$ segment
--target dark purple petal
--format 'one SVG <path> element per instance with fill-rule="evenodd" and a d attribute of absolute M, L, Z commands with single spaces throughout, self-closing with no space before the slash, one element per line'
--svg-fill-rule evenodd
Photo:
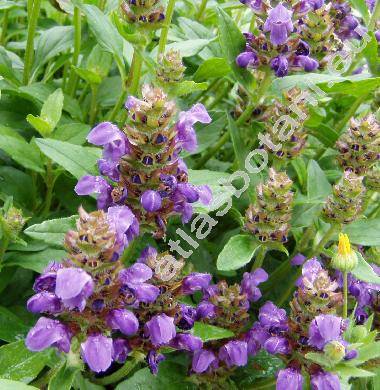
<path fill-rule="evenodd" d="M 266 328 L 276 329 L 280 331 L 284 330 L 284 331 L 288 329 L 286 310 L 279 308 L 270 301 L 267 301 L 260 309 L 258 317 L 261 325 Z"/>
<path fill-rule="evenodd" d="M 156 301 L 157 297 L 159 296 L 160 292 L 159 288 L 153 285 L 146 283 L 134 284 L 128 283 L 127 285 L 128 287 L 133 293 L 138 301 L 145 303 L 151 303 L 155 301 Z"/>
<path fill-rule="evenodd" d="M 146 265 L 142 263 L 135 263 L 130 268 L 124 269 L 119 272 L 119 280 L 124 284 L 130 283 L 135 284 L 139 284 L 144 282 L 152 278 L 153 272 L 151 268 Z"/>
<path fill-rule="evenodd" d="M 58 313 L 62 311 L 62 305 L 58 297 L 54 294 L 45 291 L 38 293 L 31 297 L 27 302 L 27 308 L 29 312 L 36 313 L 43 313 L 43 312 L 47 313 L 54 314 Z"/>
<path fill-rule="evenodd" d="M 283 77 L 287 75 L 289 66 L 287 58 L 284 56 L 280 55 L 272 59 L 270 63 L 271 68 L 275 71 L 276 76 L 281 77 Z"/>
<path fill-rule="evenodd" d="M 147 356 L 147 360 L 150 370 L 153 375 L 157 375 L 158 371 L 158 366 L 161 361 L 165 360 L 165 356 L 161 354 L 159 354 L 154 350 L 151 351 L 150 350 Z"/>
<path fill-rule="evenodd" d="M 35 292 L 39 292 L 46 291 L 53 292 L 55 291 L 56 279 L 56 272 L 47 272 L 36 278 L 36 279 L 34 283 L 33 288 Z"/>
<path fill-rule="evenodd" d="M 194 325 L 194 324 L 196 317 L 197 312 L 196 309 L 190 306 L 184 304 L 180 304 L 180 310 L 178 314 L 178 318 L 176 320 L 176 324 L 178 328 L 185 330 L 190 330 Z"/>
<path fill-rule="evenodd" d="M 292 32 L 293 28 L 292 18 L 292 11 L 287 10 L 281 3 L 274 8 L 270 10 L 267 18 L 264 24 L 264 31 L 270 31 L 270 40 L 273 45 L 279 45 L 285 43 L 288 37 L 288 34 Z"/>
<path fill-rule="evenodd" d="M 203 347 L 203 343 L 201 339 L 200 338 L 187 333 L 180 333 L 176 335 L 176 337 L 170 342 L 170 346 L 172 347 L 180 350 L 184 350 L 192 352 L 199 350 Z"/>
<path fill-rule="evenodd" d="M 216 306 L 211 303 L 206 301 L 202 301 L 197 307 L 196 318 L 197 320 L 205 318 L 207 319 L 214 318 L 216 314 Z"/>
<path fill-rule="evenodd" d="M 155 315 L 155 316 L 145 324 L 144 331 L 145 329 L 145 335 L 149 338 L 153 345 L 158 346 L 162 345 L 167 344 L 176 336 L 176 332 L 173 318 L 168 316 L 164 314 Z"/>
<path fill-rule="evenodd" d="M 41 317 L 37 322 L 33 328 L 28 332 L 25 343 L 28 349 L 32 351 L 40 351 L 52 346 L 57 348 L 61 351 L 68 353 L 70 349 L 71 334 L 67 328 L 57 320 L 50 319 L 45 317 Z"/>
<path fill-rule="evenodd" d="M 213 352 L 206 350 L 202 349 L 196 351 L 193 356 L 192 365 L 192 371 L 196 373 L 202 373 L 208 370 L 210 366 L 211 365 L 216 362 L 217 362 L 217 359 Z"/>
<path fill-rule="evenodd" d="M 259 61 L 258 62 L 258 57 L 256 53 L 252 51 L 247 51 L 240 53 L 236 58 L 236 64 L 240 67 L 245 68 L 252 67 L 252 68 L 258 65 Z"/>
<path fill-rule="evenodd" d="M 247 343 L 243 341 L 230 341 L 219 349 L 219 359 L 224 361 L 228 367 L 237 366 L 246 366 L 248 358 L 247 347 Z"/>
<path fill-rule="evenodd" d="M 85 342 L 81 343 L 81 355 L 83 359 L 88 365 L 92 371 L 97 372 L 97 373 L 106 371 L 110 366 L 112 362 L 113 348 L 113 340 L 100 334 L 96 335 L 89 336 Z"/>
<path fill-rule="evenodd" d="M 291 368 L 285 368 L 287 369 L 283 369 L 278 372 L 276 386 L 276 390 L 302 390 L 303 386 L 303 378 L 302 374 L 298 370 Z"/>
<path fill-rule="evenodd" d="M 291 261 L 291 265 L 294 266 L 299 266 L 303 264 L 306 259 L 306 257 L 300 253 L 299 253 L 293 257 Z"/>
<path fill-rule="evenodd" d="M 245 341 L 247 342 L 248 354 L 251 355 L 256 355 L 256 354 L 263 346 L 266 341 L 270 336 L 269 332 L 257 322 L 256 322 L 250 330 L 249 330 L 245 336 Z"/>
<path fill-rule="evenodd" d="M 197 291 L 204 289 L 208 287 L 211 281 L 211 276 L 210 274 L 202 273 L 191 273 L 184 278 L 182 282 L 182 290 L 183 294 L 187 295 L 192 294 Z"/>
<path fill-rule="evenodd" d="M 263 348 L 264 347 L 267 352 L 271 354 L 288 354 L 290 351 L 290 347 L 289 343 L 287 339 L 283 337 L 274 336 L 269 338 L 265 341 Z"/>
<path fill-rule="evenodd" d="M 340 381 L 339 382 L 339 377 L 335 374 L 328 372 L 327 372 L 322 371 L 318 373 L 311 376 L 311 386 L 312 390 L 341 390 Z"/>
<path fill-rule="evenodd" d="M 119 363 L 124 363 L 126 360 L 128 356 L 131 351 L 131 349 L 127 340 L 120 338 L 116 338 L 118 339 L 113 340 L 113 349 L 112 358 L 113 360 L 118 362 Z"/>
<path fill-rule="evenodd" d="M 97 199 L 98 208 L 103 209 L 107 208 L 108 206 L 112 204 L 112 199 L 111 194 L 112 188 L 105 179 L 100 176 L 96 176 L 86 175 L 81 178 L 78 182 L 74 189 L 78 195 L 83 195 L 98 194 Z"/>
<path fill-rule="evenodd" d="M 108 314 L 107 321 L 108 326 L 115 330 L 115 329 L 120 330 L 124 335 L 131 336 L 138 332 L 139 324 L 137 317 L 130 311 L 125 309 L 115 309 Z"/>
<path fill-rule="evenodd" d="M 95 127 L 91 130 L 87 137 L 88 142 L 98 146 L 102 146 L 115 141 L 122 139 L 124 135 L 118 128 L 117 126 L 109 122 L 102 122 Z"/>
<path fill-rule="evenodd" d="M 142 195 L 140 200 L 141 204 L 145 210 L 149 212 L 153 212 L 158 210 L 160 209 L 162 204 L 162 200 L 160 195 L 157 191 L 151 190 L 146 190 Z"/>
<path fill-rule="evenodd" d="M 341 340 L 341 336 L 344 330 L 345 324 L 342 318 L 332 315 L 319 315 L 312 321 L 309 327 L 309 345 L 321 350 L 329 342 L 337 340 L 337 341 Z"/>
<path fill-rule="evenodd" d="M 253 302 L 257 301 L 261 296 L 261 292 L 257 286 L 261 283 L 266 281 L 268 278 L 268 274 L 262 269 L 260 268 L 250 273 L 246 272 L 244 273 L 242 282 L 241 283 L 241 291 L 246 294 L 248 299 Z"/>
<path fill-rule="evenodd" d="M 300 67 L 302 67 L 306 72 L 310 72 L 315 70 L 317 69 L 319 65 L 318 61 L 317 61 L 312 58 L 308 56 L 303 55 L 299 55 L 295 57 L 293 64 L 293 66 Z"/>
<path fill-rule="evenodd" d="M 147 247 L 143 249 L 141 253 L 139 258 L 138 258 L 137 262 L 145 264 L 149 264 L 152 259 L 153 263 L 156 258 L 158 253 L 156 248 L 155 248 L 151 246 L 147 246 Z"/>

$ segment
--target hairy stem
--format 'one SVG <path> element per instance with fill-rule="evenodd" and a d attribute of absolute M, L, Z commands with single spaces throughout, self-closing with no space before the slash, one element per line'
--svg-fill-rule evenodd
<path fill-rule="evenodd" d="M 267 251 L 267 247 L 265 245 L 261 245 L 258 250 L 258 252 L 253 265 L 252 267 L 252 271 L 253 271 L 261 267 L 262 267 L 265 256 Z"/>
<path fill-rule="evenodd" d="M 73 19 L 74 29 L 74 50 L 71 64 L 77 67 L 81 48 L 81 16 L 79 8 L 75 6 L 74 11 Z M 71 71 L 67 88 L 68 93 L 72 96 L 74 96 L 78 80 L 78 76 L 73 68 Z"/>
<path fill-rule="evenodd" d="M 33 62 L 34 50 L 34 40 L 37 24 L 39 14 L 40 10 L 41 0 L 34 0 L 32 8 L 30 12 L 30 16 L 28 22 L 28 28 L 26 48 L 25 52 L 24 65 L 23 82 L 26 86 L 29 82 L 29 80 Z M 31 3 L 27 4 L 30 6 Z"/>
<path fill-rule="evenodd" d="M 162 28 L 158 47 L 157 58 L 158 58 L 165 52 L 165 48 L 168 34 L 174 10 L 176 0 L 169 0 L 168 3 L 166 11 L 165 20 L 164 24 Z"/>
<path fill-rule="evenodd" d="M 90 106 L 89 123 L 92 127 L 94 124 L 96 119 L 97 109 L 97 99 L 98 85 L 96 84 L 92 85 L 91 86 L 91 102 Z"/>

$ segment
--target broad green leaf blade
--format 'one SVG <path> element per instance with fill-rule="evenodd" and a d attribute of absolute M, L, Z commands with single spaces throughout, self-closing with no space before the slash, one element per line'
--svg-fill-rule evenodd
<path fill-rule="evenodd" d="M 166 45 L 166 51 L 173 50 L 179 51 L 183 58 L 187 57 L 191 57 L 197 54 L 209 44 L 211 40 L 205 39 L 194 39 L 190 40 L 183 41 L 170 43 L 171 44 Z M 157 47 L 151 52 L 150 56 L 154 59 L 157 55 Z"/>
<path fill-rule="evenodd" d="M 50 123 L 46 120 L 38 116 L 35 116 L 31 114 L 28 114 L 26 118 L 27 122 L 32 126 L 33 126 L 36 131 L 42 136 L 45 137 L 49 136 L 53 129 Z"/>
<path fill-rule="evenodd" d="M 359 252 L 356 252 L 356 253 L 358 257 L 358 263 L 357 267 L 353 270 L 351 272 L 356 278 L 362 281 L 369 283 L 374 283 L 380 285 L 380 276 L 377 275 L 372 268 L 365 260 Z"/>
<path fill-rule="evenodd" d="M 48 390 L 68 390 L 72 389 L 72 386 L 75 379 L 76 374 L 80 371 L 80 367 L 72 367 L 67 364 L 67 362 L 64 362 L 49 382 Z"/>
<path fill-rule="evenodd" d="M 64 97 L 62 90 L 59 88 L 54 92 L 50 95 L 44 103 L 41 110 L 41 118 L 47 120 L 53 130 L 58 123 L 61 117 L 62 113 Z"/>
<path fill-rule="evenodd" d="M 308 166 L 307 192 L 308 198 L 311 200 L 317 200 L 315 199 L 325 200 L 327 196 L 331 193 L 332 188 L 326 177 L 326 175 L 315 160 L 310 160 Z"/>
<path fill-rule="evenodd" d="M 43 153 L 55 162 L 60 165 L 78 179 L 87 174 L 96 174 L 97 172 L 95 167 L 98 158 L 100 158 L 101 150 L 93 147 L 85 147 L 64 142 L 52 139 L 36 139 L 36 143 Z"/>
<path fill-rule="evenodd" d="M 233 19 L 222 9 L 217 7 L 218 23 L 219 27 L 220 41 L 223 51 L 233 72 L 238 81 L 247 87 L 252 81 L 252 75 L 246 70 L 238 67 L 236 63 L 236 57 L 245 49 L 245 39 L 239 28 L 236 25 Z"/>
<path fill-rule="evenodd" d="M 220 253 L 217 260 L 217 266 L 218 270 L 225 271 L 237 270 L 245 265 L 250 262 L 256 251 L 261 245 L 250 236 L 248 235 L 237 235 L 232 237 L 231 237 Z"/>
<path fill-rule="evenodd" d="M 57 219 L 47 220 L 39 224 L 33 225 L 24 230 L 24 233 L 33 238 L 44 242 L 52 245 L 61 246 L 63 245 L 64 238 L 66 233 L 70 230 L 75 229 L 76 223 L 78 216 L 75 215 L 70 217 Z"/>
<path fill-rule="evenodd" d="M 39 390 L 35 387 L 21 382 L 10 380 L 4 379 L 0 379 L 0 389 L 2 389 L 7 390 L 5 389 L 14 390 Z"/>
<path fill-rule="evenodd" d="M 195 322 L 194 326 L 192 329 L 192 334 L 202 339 L 203 342 L 205 342 L 213 340 L 217 340 L 221 339 L 230 338 L 234 336 L 234 333 L 227 329 L 199 322 Z"/>
<path fill-rule="evenodd" d="M 22 320 L 5 307 L 0 307 L 0 339 L 4 341 L 11 342 L 18 340 L 21 338 L 25 337 L 28 330 L 28 327 L 24 324 Z"/>
<path fill-rule="evenodd" d="M 178 97 L 179 96 L 183 96 L 198 91 L 202 91 L 207 89 L 208 85 L 206 82 L 198 83 L 188 80 L 186 80 L 179 83 L 178 83 L 169 89 L 171 94 Z"/>
<path fill-rule="evenodd" d="M 380 218 L 375 219 L 360 219 L 355 221 L 348 225 L 343 228 L 343 232 L 349 236 L 351 242 L 355 244 L 369 246 L 380 246 Z"/>
<path fill-rule="evenodd" d="M 44 170 L 38 150 L 32 145 L 27 142 L 14 130 L 10 128 L 0 125 L 0 148 L 5 152 L 15 161 L 24 167 L 40 173 L 44 173 Z"/>
<path fill-rule="evenodd" d="M 201 63 L 194 75 L 194 81 L 198 82 L 201 81 L 209 80 L 213 78 L 220 78 L 225 76 L 231 71 L 231 67 L 225 58 L 213 57 Z"/>
<path fill-rule="evenodd" d="M 0 347 L 0 377 L 3 379 L 8 379 L 28 383 L 32 381 L 39 373 L 42 370 L 49 360 L 49 350 L 42 352 L 35 353 L 30 351 L 26 348 L 24 339 Z"/>

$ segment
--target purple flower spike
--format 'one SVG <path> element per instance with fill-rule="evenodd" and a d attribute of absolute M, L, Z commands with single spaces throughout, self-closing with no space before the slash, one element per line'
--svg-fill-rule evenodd
<path fill-rule="evenodd" d="M 124 309 L 116 309 L 111 311 L 108 315 L 107 322 L 109 326 L 113 329 L 118 329 L 124 334 L 128 336 L 134 335 L 138 331 L 139 325 L 138 319 L 136 317 L 131 311 Z"/>
<path fill-rule="evenodd" d="M 243 341 L 230 341 L 219 349 L 219 359 L 224 361 L 228 367 L 237 366 L 246 366 L 248 357 L 247 348 L 247 343 Z"/>
<path fill-rule="evenodd" d="M 151 190 L 147 190 L 142 194 L 141 199 L 141 204 L 146 211 L 150 212 L 154 212 L 160 209 L 162 204 L 162 200 L 160 195 L 157 191 Z"/>
<path fill-rule="evenodd" d="M 38 293 L 30 298 L 27 302 L 27 308 L 29 312 L 36 313 L 43 313 L 43 312 L 47 313 L 54 314 L 58 313 L 62 311 L 62 305 L 58 297 L 54 294 L 45 291 Z"/>
<path fill-rule="evenodd" d="M 78 268 L 64 268 L 58 270 L 57 275 L 55 293 L 62 301 L 64 306 L 70 309 L 78 308 L 80 312 L 84 310 L 86 303 L 86 299 L 93 293 L 94 287 L 94 283 L 90 275 L 83 270 Z"/>
<path fill-rule="evenodd" d="M 293 31 L 293 25 L 291 17 L 292 17 L 292 12 L 287 9 L 280 3 L 274 8 L 270 11 L 267 19 L 264 25 L 264 31 L 266 32 L 270 31 L 270 40 L 273 45 L 279 45 L 285 43 L 287 39 L 289 34 Z"/>
<path fill-rule="evenodd" d="M 124 363 L 126 360 L 128 356 L 131 351 L 131 349 L 127 340 L 120 338 L 116 338 L 118 339 L 113 340 L 113 349 L 112 358 L 113 360 L 118 362 L 119 363 Z"/>
<path fill-rule="evenodd" d="M 241 285 L 241 291 L 247 295 L 248 300 L 254 302 L 258 300 L 262 296 L 261 292 L 257 286 L 261 283 L 266 281 L 268 278 L 268 274 L 262 269 L 260 268 L 251 273 L 245 272 L 243 278 Z"/>
<path fill-rule="evenodd" d="M 273 69 L 274 70 L 277 77 L 283 77 L 287 75 L 289 66 L 287 58 L 284 56 L 280 55 L 272 59 L 270 63 L 271 69 Z"/>
<path fill-rule="evenodd" d="M 181 350 L 184 350 L 192 352 L 199 350 L 203 347 L 203 343 L 201 339 L 200 338 L 187 333 L 180 333 L 176 335 L 176 337 L 171 341 L 170 345 L 174 348 Z"/>
<path fill-rule="evenodd" d="M 157 375 L 158 371 L 158 366 L 161 361 L 165 360 L 165 359 L 164 355 L 160 354 L 159 354 L 155 351 L 153 350 L 149 352 L 147 356 L 147 360 L 150 370 L 153 375 Z"/>
<path fill-rule="evenodd" d="M 184 278 L 182 284 L 182 290 L 185 295 L 193 294 L 196 291 L 204 289 L 208 287 L 211 281 L 211 276 L 210 274 L 202 273 L 191 273 Z"/>
<path fill-rule="evenodd" d="M 70 349 L 70 345 L 71 337 L 69 330 L 62 324 L 59 321 L 51 319 L 45 317 L 41 317 L 37 322 L 33 328 L 28 332 L 25 343 L 28 349 L 32 351 L 41 351 L 47 348 L 52 346 L 57 348 L 61 351 L 68 353 Z"/>
<path fill-rule="evenodd" d="M 94 335 L 88 337 L 86 341 L 81 344 L 81 353 L 83 360 L 87 363 L 91 370 L 98 373 L 106 371 L 110 366 L 112 362 L 113 347 L 113 343 L 112 339 L 104 336 L 100 334 Z"/>
<path fill-rule="evenodd" d="M 193 125 L 198 122 L 206 124 L 211 122 L 211 118 L 208 113 L 206 109 L 201 103 L 197 103 L 189 110 L 185 112 L 180 112 L 178 121 L 176 125 L 178 132 L 178 138 L 179 142 L 181 142 L 184 149 L 190 152 L 194 152 L 197 148 L 197 142 L 195 130 Z"/>
<path fill-rule="evenodd" d="M 83 195 L 98 194 L 97 199 L 97 205 L 99 209 L 105 209 L 112 204 L 112 199 L 111 194 L 112 188 L 104 178 L 100 176 L 84 175 L 78 182 L 74 189 L 77 195 Z"/>
<path fill-rule="evenodd" d="M 302 390 L 303 386 L 303 378 L 302 374 L 298 370 L 291 368 L 285 368 L 287 369 L 283 369 L 278 372 L 276 386 L 276 390 Z"/>
<path fill-rule="evenodd" d="M 312 375 L 311 380 L 311 386 L 312 390 L 340 390 L 341 388 L 339 378 L 336 374 L 322 371 L 317 374 Z"/>
<path fill-rule="evenodd" d="M 326 344 L 332 341 L 337 341 L 341 340 L 341 336 L 346 326 L 345 321 L 340 317 L 332 315 L 318 315 L 311 323 L 309 329 L 309 345 L 310 345 L 320 350 L 322 350 Z"/>
<path fill-rule="evenodd" d="M 195 352 L 193 357 L 192 364 L 192 371 L 199 374 L 204 372 L 208 370 L 211 364 L 212 365 L 217 364 L 217 359 L 213 352 L 206 350 L 202 349 Z"/>
<path fill-rule="evenodd" d="M 125 247 L 129 245 L 129 242 L 133 240 L 139 233 L 139 224 L 137 219 L 130 209 L 126 206 L 115 206 L 109 208 L 107 214 L 107 218 L 110 225 L 116 233 L 117 243 L 121 246 L 120 252 L 122 252 Z"/>
<path fill-rule="evenodd" d="M 258 57 L 256 53 L 252 51 L 247 51 L 240 53 L 236 58 L 236 63 L 239 67 L 244 68 L 252 68 L 258 65 Z"/>
<path fill-rule="evenodd" d="M 145 333 L 150 339 L 153 345 L 158 346 L 163 345 L 168 343 L 176 336 L 176 332 L 174 324 L 174 319 L 170 317 L 165 314 L 158 314 L 160 315 L 155 315 L 152 319 L 145 324 Z"/>
<path fill-rule="evenodd" d="M 288 340 L 283 337 L 280 337 L 274 336 L 267 339 L 264 344 L 264 347 L 267 352 L 271 354 L 287 354 L 290 352 L 290 348 Z"/>
<path fill-rule="evenodd" d="M 119 272 L 119 280 L 124 284 L 132 283 L 133 284 L 139 284 L 144 282 L 152 278 L 153 272 L 151 268 L 146 265 L 142 263 L 135 263 L 130 268 L 124 269 Z"/>

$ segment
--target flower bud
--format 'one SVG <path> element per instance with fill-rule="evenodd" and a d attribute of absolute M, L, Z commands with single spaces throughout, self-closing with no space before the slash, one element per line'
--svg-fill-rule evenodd
<path fill-rule="evenodd" d="M 344 345 L 338 341 L 333 341 L 325 345 L 324 349 L 323 349 L 325 354 L 332 362 L 337 363 L 343 359 L 345 355 L 346 354 Z"/>
<path fill-rule="evenodd" d="M 346 234 L 340 233 L 339 236 L 338 251 L 333 257 L 331 262 L 331 266 L 335 269 L 339 270 L 342 272 L 349 272 L 353 270 L 357 266 L 358 262 L 358 257 L 355 251 L 352 250 L 348 236 Z"/>

